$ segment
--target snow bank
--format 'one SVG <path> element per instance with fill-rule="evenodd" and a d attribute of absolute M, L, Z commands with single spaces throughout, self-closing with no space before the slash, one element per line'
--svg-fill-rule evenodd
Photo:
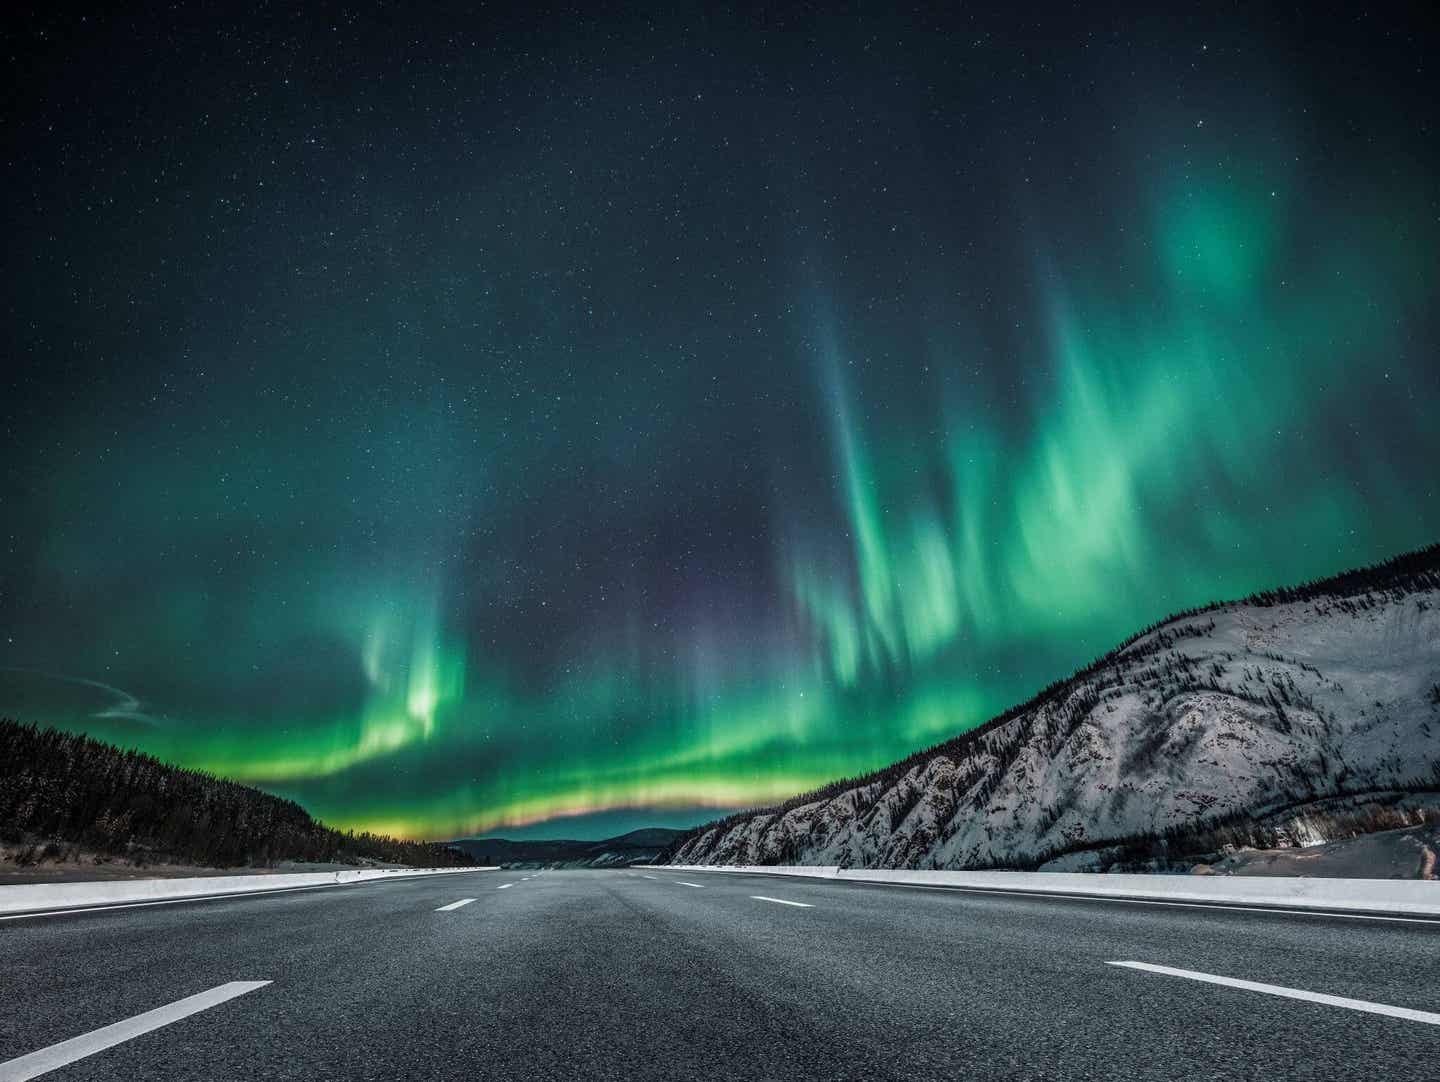
<path fill-rule="evenodd" d="M 986 871 L 842 870 L 834 866 L 739 866 L 669 865 L 650 867 L 665 871 L 744 873 L 907 885 L 936 886 L 1007 892 L 1251 906 L 1386 915 L 1440 916 L 1440 882 L 1411 880 L 1336 879 L 1302 877 L 1266 877 L 1262 878 Z"/>
<path fill-rule="evenodd" d="M 193 899 L 294 889 L 304 887 L 326 887 L 378 880 L 496 870 L 492 868 L 447 868 L 443 869 L 362 869 L 317 873 L 292 873 L 94 882 L 75 882 L 0 886 L 0 914 L 16 914 L 166 900 Z"/>

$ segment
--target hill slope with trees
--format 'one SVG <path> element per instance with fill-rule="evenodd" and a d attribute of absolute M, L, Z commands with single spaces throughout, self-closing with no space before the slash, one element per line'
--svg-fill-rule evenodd
<path fill-rule="evenodd" d="M 192 864 L 207 867 L 267 867 L 279 862 L 378 863 L 431 867 L 473 864 L 466 854 L 445 846 L 368 834 L 341 833 L 315 820 L 298 804 L 203 772 L 176 767 L 139 752 L 124 749 L 80 735 L 0 719 L 0 836 L 19 864 L 59 858 L 77 852 L 150 864 Z"/>

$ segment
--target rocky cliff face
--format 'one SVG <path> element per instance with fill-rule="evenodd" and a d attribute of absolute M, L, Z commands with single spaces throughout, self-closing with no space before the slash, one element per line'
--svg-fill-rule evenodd
<path fill-rule="evenodd" d="M 1077 864 L 1088 853 L 1123 840 L 1265 815 L 1333 795 L 1440 786 L 1440 545 L 1375 568 L 1174 617 L 1138 636 L 1086 670 L 982 727 L 867 778 L 701 828 L 676 842 L 667 859 L 682 864 L 837 864 L 856 867 L 959 868 Z"/>

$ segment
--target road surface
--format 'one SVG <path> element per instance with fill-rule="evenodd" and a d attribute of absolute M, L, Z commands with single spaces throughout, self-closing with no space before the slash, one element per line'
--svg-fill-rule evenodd
<path fill-rule="evenodd" d="M 1025 897 L 746 875 L 630 869 L 610 871 L 495 872 L 0 921 L 0 1079 L 167 1079 L 1101 1079 L 1430 1080 L 1440 1070 L 1440 922 L 1351 919 L 1100 901 Z"/>

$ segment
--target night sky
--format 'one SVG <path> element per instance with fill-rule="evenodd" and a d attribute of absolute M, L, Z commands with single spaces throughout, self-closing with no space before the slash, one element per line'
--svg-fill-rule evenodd
<path fill-rule="evenodd" d="M 1058 15 L 859 16 L 580 9 L 541 15 L 311 4 L 117 15 L 11 14 L 4 28 L 4 363 L 0 398 L 0 714 L 75 729 L 290 795 L 334 825 L 432 838 L 477 833 L 600 836 L 641 825 L 684 825 L 875 767 L 975 725 L 1172 610 L 1364 564 L 1440 539 L 1440 207 L 1433 38 L 1415 10 L 1228 7 L 1197 18 L 1134 15 L 1089 4 Z"/>

